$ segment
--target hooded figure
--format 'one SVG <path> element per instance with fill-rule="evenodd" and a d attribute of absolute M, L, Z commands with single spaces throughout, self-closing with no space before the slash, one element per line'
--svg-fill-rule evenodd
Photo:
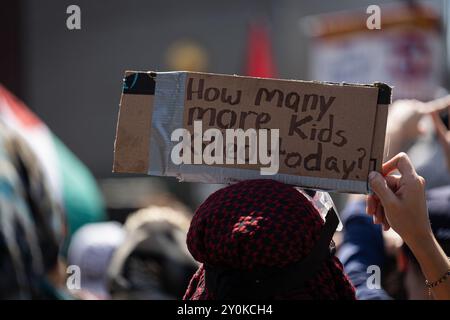
<path fill-rule="evenodd" d="M 189 226 L 189 213 L 183 208 L 172 201 L 171 207 L 155 205 L 140 210 L 130 216 L 125 223 L 125 238 L 123 242 L 114 253 L 108 270 L 109 288 L 113 299 L 164 300 L 181 299 L 190 278 L 194 273 L 198 265 L 189 254 L 186 245 L 186 233 Z"/>
<path fill-rule="evenodd" d="M 197 210 L 192 220 L 187 238 L 188 249 L 196 260 L 203 263 L 193 277 L 183 299 L 202 300 L 223 299 L 355 299 L 355 290 L 344 273 L 342 265 L 330 249 L 331 239 L 337 225 L 336 212 L 328 213 L 325 222 L 313 204 L 298 190 L 291 186 L 271 180 L 248 180 L 231 185 L 212 194 Z"/>
<path fill-rule="evenodd" d="M 65 275 L 60 269 L 59 251 L 66 232 L 66 223 L 63 210 L 58 204 L 44 179 L 41 165 L 26 142 L 0 120 L 0 299 L 69 299 L 70 297 L 61 286 Z"/>

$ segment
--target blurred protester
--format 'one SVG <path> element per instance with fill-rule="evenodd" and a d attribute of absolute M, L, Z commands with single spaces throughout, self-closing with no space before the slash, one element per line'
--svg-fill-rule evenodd
<path fill-rule="evenodd" d="M 185 209 L 172 203 L 171 205 L 162 206 L 156 205 L 138 211 L 130 216 L 125 223 L 125 239 L 113 256 L 108 273 L 110 281 L 110 291 L 113 299 L 163 300 L 168 299 L 181 299 L 191 276 L 195 272 L 197 265 L 188 252 L 186 245 L 186 235 L 190 220 L 189 215 Z"/>
<path fill-rule="evenodd" d="M 344 273 L 340 262 L 334 255 L 331 240 L 339 221 L 333 209 L 327 216 L 325 224 L 317 210 L 306 196 L 293 187 L 273 180 L 248 180 L 231 185 L 215 192 L 197 209 L 190 226 L 187 241 L 189 250 L 195 259 L 202 264 L 191 281 L 184 298 L 195 300 L 228 299 L 355 299 L 354 289 Z"/>
<path fill-rule="evenodd" d="M 427 102 L 423 102 L 415 100 L 398 100 L 390 106 L 387 126 L 386 139 L 386 151 L 385 160 L 391 159 L 395 155 L 401 152 L 407 152 L 415 166 L 418 173 L 426 179 L 427 183 L 426 188 L 429 189 L 450 184 L 450 174 L 447 169 L 446 157 L 448 156 L 447 148 L 442 148 L 442 144 L 445 128 L 437 112 L 434 112 L 434 121 L 428 117 L 435 110 L 439 111 L 447 108 L 450 103 L 450 96 L 445 96 L 441 98 Z M 449 116 L 444 116 L 447 120 Z"/>
<path fill-rule="evenodd" d="M 107 271 L 114 253 L 117 248 L 123 243 L 125 236 L 125 232 L 119 222 L 102 222 L 83 225 L 73 236 L 68 251 L 68 264 L 80 267 L 80 288 L 72 291 L 73 294 L 81 299 L 89 300 L 104 299 L 109 299 Z"/>
<path fill-rule="evenodd" d="M 81 226 L 86 223 L 104 220 L 106 216 L 102 196 L 91 173 L 76 157 L 50 130 L 28 107 L 5 88 L 0 85 L 0 117 L 4 122 L 6 126 L 18 134 L 34 152 L 42 168 L 42 175 L 56 202 L 64 208 L 68 224 L 68 236 L 65 241 L 67 245 L 71 235 Z"/>
<path fill-rule="evenodd" d="M 385 270 L 386 260 L 385 244 L 380 226 L 373 223 L 372 218 L 366 214 L 364 197 L 358 196 L 354 200 L 350 200 L 349 203 L 340 215 L 344 225 L 343 232 L 343 240 L 339 247 L 337 255 L 344 266 L 344 270 L 351 280 L 356 289 L 356 298 L 360 300 L 386 300 L 391 298 L 387 292 L 381 288 L 381 283 L 374 285 L 369 280 L 374 271 L 369 270 L 370 266 L 379 268 L 377 271 Z M 384 274 L 379 274 L 381 278 Z"/>
<path fill-rule="evenodd" d="M 59 260 L 59 250 L 66 232 L 65 218 L 61 207 L 54 197 L 52 192 L 47 183 L 41 165 L 28 145 L 0 120 L 0 286 L 0 299 L 54 299 L 69 298 L 63 287 L 64 283 L 65 273 Z"/>

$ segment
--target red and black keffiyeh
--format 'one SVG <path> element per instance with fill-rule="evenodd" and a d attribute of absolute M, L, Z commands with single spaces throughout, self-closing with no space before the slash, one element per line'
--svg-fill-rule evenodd
<path fill-rule="evenodd" d="M 317 210 L 309 200 L 293 187 L 273 180 L 248 180 L 231 185 L 212 194 L 197 210 L 192 220 L 187 239 L 187 244 L 190 252 L 202 265 L 193 277 L 183 299 L 201 300 L 206 299 L 215 299 L 214 293 L 208 291 L 205 281 L 205 265 L 250 273 L 265 268 L 286 268 L 304 259 L 311 252 L 319 238 L 324 223 Z M 355 299 L 354 289 L 343 271 L 342 263 L 335 257 L 330 255 L 318 268 L 312 277 L 306 280 L 302 288 L 269 297 L 275 299 Z"/>

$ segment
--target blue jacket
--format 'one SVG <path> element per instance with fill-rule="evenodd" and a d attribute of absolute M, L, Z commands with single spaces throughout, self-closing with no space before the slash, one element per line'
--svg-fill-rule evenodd
<path fill-rule="evenodd" d="M 369 266 L 375 265 L 382 269 L 385 257 L 384 245 L 381 226 L 373 224 L 371 217 L 366 214 L 365 209 L 365 204 L 362 200 L 357 202 L 350 202 L 342 212 L 340 216 L 344 226 L 344 233 L 343 242 L 337 254 L 344 266 L 344 269 L 356 289 L 356 296 L 358 300 L 386 300 L 392 298 L 382 289 L 374 289 L 367 285 L 368 279 L 371 284 L 372 282 L 369 278 L 374 274 L 368 270 Z"/>

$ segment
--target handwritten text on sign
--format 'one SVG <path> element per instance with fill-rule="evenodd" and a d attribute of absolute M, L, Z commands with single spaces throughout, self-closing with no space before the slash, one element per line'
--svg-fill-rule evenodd
<path fill-rule="evenodd" d="M 192 132 L 195 120 L 202 120 L 203 130 L 214 128 L 225 131 L 227 129 L 257 129 L 279 129 L 280 134 L 279 141 L 280 173 L 304 175 L 342 179 L 365 180 L 369 169 L 367 160 L 371 149 L 371 137 L 374 127 L 375 107 L 368 101 L 376 102 L 377 91 L 372 88 L 363 88 L 357 91 L 345 87 L 320 85 L 310 82 L 300 82 L 229 77 L 225 79 L 193 74 L 186 80 L 184 126 Z M 203 150 L 216 141 L 202 141 Z M 230 144 L 235 147 L 234 141 L 221 145 L 225 150 Z M 247 150 L 251 147 L 247 141 Z"/>

